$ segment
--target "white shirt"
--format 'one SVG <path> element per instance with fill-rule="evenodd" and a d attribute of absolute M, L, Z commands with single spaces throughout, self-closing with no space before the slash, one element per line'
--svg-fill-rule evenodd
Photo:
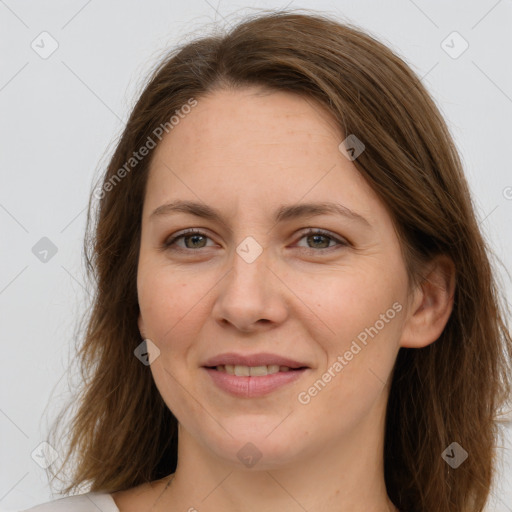
<path fill-rule="evenodd" d="M 41 504 L 26 510 L 18 512 L 99 512 L 120 512 L 110 493 L 89 492 L 84 494 L 65 497 Z"/>

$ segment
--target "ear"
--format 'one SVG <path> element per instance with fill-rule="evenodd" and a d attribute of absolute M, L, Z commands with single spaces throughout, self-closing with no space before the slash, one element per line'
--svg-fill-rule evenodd
<path fill-rule="evenodd" d="M 400 346 L 410 348 L 422 348 L 436 341 L 442 333 L 452 312 L 455 287 L 455 266 L 451 258 L 445 255 L 438 255 L 429 263 L 427 273 L 423 280 L 414 291 L 413 298 L 410 304 L 409 315 L 404 325 L 400 342 Z"/>

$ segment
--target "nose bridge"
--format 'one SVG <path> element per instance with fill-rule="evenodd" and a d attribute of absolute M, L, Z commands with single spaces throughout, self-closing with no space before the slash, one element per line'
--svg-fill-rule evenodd
<path fill-rule="evenodd" d="M 231 263 L 231 275 L 229 278 L 230 285 L 236 288 L 235 292 L 244 294 L 244 287 L 246 287 L 246 292 L 252 294 L 265 295 L 265 288 L 268 283 L 269 261 L 269 251 L 264 248 L 253 236 L 247 236 L 235 247 L 235 251 Z"/>
<path fill-rule="evenodd" d="M 218 320 L 227 320 L 241 330 L 249 330 L 251 325 L 263 319 L 275 322 L 282 321 L 286 312 L 285 304 L 280 295 L 282 291 L 278 280 L 270 269 L 271 265 L 269 258 L 270 254 L 253 236 L 247 236 L 236 246 L 230 262 L 231 266 L 228 273 L 222 281 L 213 311 Z"/>

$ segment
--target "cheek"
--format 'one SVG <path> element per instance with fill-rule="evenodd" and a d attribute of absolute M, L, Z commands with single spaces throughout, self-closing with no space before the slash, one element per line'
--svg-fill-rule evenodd
<path fill-rule="evenodd" d="M 191 388 L 190 381 L 190 369 L 188 362 L 190 351 L 193 347 L 192 340 L 196 339 L 199 322 L 196 317 L 201 306 L 196 303 L 205 293 L 199 293 L 189 282 L 181 281 L 175 272 L 168 269 L 155 269 L 147 274 L 141 274 L 139 293 L 139 305 L 148 337 L 154 341 L 161 352 L 150 367 L 155 384 L 166 405 L 180 421 L 185 421 L 191 415 L 200 414 L 200 410 L 194 411 L 194 407 L 186 390 Z"/>
<path fill-rule="evenodd" d="M 170 339 L 184 339 L 176 336 L 177 331 L 182 334 L 184 328 L 193 324 L 191 320 L 195 314 L 197 306 L 205 292 L 191 285 L 190 276 L 180 276 L 180 273 L 168 268 L 157 268 L 141 267 L 138 276 L 138 292 L 139 304 L 146 331 L 149 337 L 153 337 L 158 344 L 165 347 Z"/>
<path fill-rule="evenodd" d="M 367 265 L 358 269 L 353 268 L 347 273 L 331 283 L 316 303 L 321 305 L 320 316 L 330 328 L 330 334 L 319 340 L 326 354 L 326 359 L 323 367 L 319 368 L 320 380 L 318 384 L 320 398 L 317 402 L 334 404 L 345 407 L 363 407 L 367 400 L 373 400 L 382 389 L 392 369 L 396 358 L 405 309 L 403 301 L 406 285 L 399 267 L 395 267 L 396 273 L 392 273 L 376 266 Z"/>
<path fill-rule="evenodd" d="M 372 315 L 366 312 L 367 317 L 372 319 L 367 322 L 351 318 L 349 310 L 339 317 L 338 323 L 340 335 L 326 347 L 327 356 L 325 366 L 320 367 L 314 379 L 301 390 L 300 403 L 305 405 L 298 405 L 309 410 L 304 411 L 308 418 L 324 417 L 328 410 L 331 420 L 321 427 L 335 436 L 341 430 L 357 429 L 360 423 L 374 407 L 384 407 L 385 401 L 386 386 L 398 352 L 398 343 L 401 321 L 400 312 L 390 319 L 395 310 L 390 306 L 392 312 L 380 330 L 381 324 L 376 322 Z M 389 309 L 384 308 L 384 314 Z"/>
<path fill-rule="evenodd" d="M 332 347 L 342 349 L 344 345 L 366 328 L 373 326 L 380 319 L 380 315 L 386 313 L 396 301 L 401 303 L 405 288 L 399 269 L 392 277 L 389 269 L 385 270 L 379 266 L 367 261 L 367 264 L 351 267 L 331 274 L 330 278 L 322 281 L 317 281 L 317 287 L 312 287 L 307 295 L 309 304 L 315 306 L 319 316 L 329 328 Z M 395 311 L 391 310 L 390 315 L 394 316 Z"/>

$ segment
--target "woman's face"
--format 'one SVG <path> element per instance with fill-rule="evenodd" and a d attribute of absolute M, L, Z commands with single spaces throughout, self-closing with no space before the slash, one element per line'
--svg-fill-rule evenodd
<path fill-rule="evenodd" d="M 218 91 L 204 98 L 163 139 L 153 155 L 144 205 L 137 283 L 140 308 L 139 328 L 154 344 L 151 371 L 161 395 L 182 426 L 180 430 L 211 456 L 247 465 L 255 463 L 268 468 L 338 447 L 353 447 L 355 436 L 370 436 L 383 430 L 389 378 L 399 348 L 408 311 L 406 271 L 390 216 L 383 205 L 339 147 L 343 139 L 326 110 L 302 97 L 282 92 L 261 94 L 256 88 L 236 91 Z M 324 203 L 334 204 L 341 210 L 315 213 L 304 205 Z M 198 203 L 198 207 L 164 208 L 153 214 L 158 207 L 177 202 Z M 189 228 L 201 234 L 178 238 L 169 246 L 164 245 Z"/>

